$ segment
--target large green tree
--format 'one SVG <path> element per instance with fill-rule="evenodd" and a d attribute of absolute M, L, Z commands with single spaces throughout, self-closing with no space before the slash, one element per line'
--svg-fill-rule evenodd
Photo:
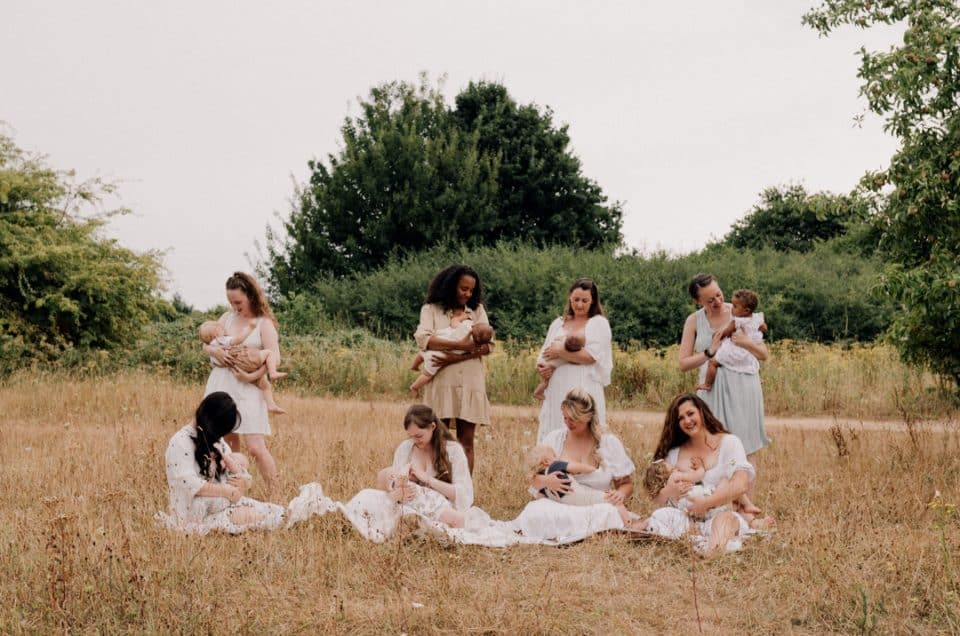
<path fill-rule="evenodd" d="M 736 222 L 728 234 L 722 239 L 721 244 L 734 248 L 755 250 L 770 248 L 780 251 L 810 251 L 819 243 L 847 234 L 850 230 L 857 230 L 870 218 L 871 204 L 869 200 L 855 195 L 837 195 L 826 192 L 808 194 L 802 185 L 795 184 L 781 188 L 773 187 L 765 189 L 760 196 L 760 202 L 743 218 Z"/>
<path fill-rule="evenodd" d="M 882 278 L 881 291 L 896 307 L 891 333 L 906 360 L 928 365 L 934 371 L 951 378 L 960 387 L 960 169 L 960 7 L 955 0 L 883 0 L 875 1 L 829 0 L 804 16 L 804 21 L 825 36 L 843 24 L 866 28 L 879 24 L 904 24 L 903 42 L 887 51 L 860 51 L 861 94 L 866 97 L 870 110 L 886 118 L 886 128 L 902 143 L 885 171 L 868 173 L 860 183 L 865 191 L 886 195 L 875 221 L 881 233 L 880 252 L 890 262 Z"/>
<path fill-rule="evenodd" d="M 39 354 L 53 356 L 67 346 L 106 348 L 131 341 L 144 323 L 166 305 L 158 296 L 161 266 L 157 253 L 138 254 L 101 235 L 101 228 L 113 212 L 98 212 L 102 196 L 112 191 L 109 185 L 95 180 L 76 184 L 72 174 L 49 169 L 42 157 L 23 151 L 7 136 L 0 134 L 0 355 L 8 368 L 12 359 Z"/>
<path fill-rule="evenodd" d="M 455 98 L 454 120 L 461 129 L 477 135 L 479 152 L 496 157 L 498 166 L 496 199 L 497 215 L 493 220 L 485 243 L 492 244 L 502 239 L 518 239 L 540 246 L 555 244 L 590 248 L 621 243 L 622 210 L 618 203 L 608 205 L 599 185 L 582 174 L 580 160 L 570 151 L 568 126 L 554 127 L 552 112 L 549 108 L 542 110 L 535 105 L 518 105 L 502 84 L 485 82 L 471 83 Z"/>
<path fill-rule="evenodd" d="M 418 85 L 398 81 L 376 87 L 359 104 L 359 115 L 344 120 L 341 151 L 324 161 L 310 161 L 310 181 L 298 191 L 283 236 L 268 233 L 268 276 L 273 292 L 279 295 L 310 288 L 322 276 L 340 277 L 377 268 L 396 255 L 416 252 L 442 245 L 482 246 L 510 238 L 539 244 L 556 243 L 586 247 L 620 242 L 621 213 L 618 205 L 607 206 L 599 186 L 581 175 L 579 161 L 571 154 L 566 127 L 554 128 L 551 113 L 532 106 L 519 107 L 499 84 L 472 84 L 456 98 L 456 109 L 448 108 L 441 93 L 423 78 Z"/>

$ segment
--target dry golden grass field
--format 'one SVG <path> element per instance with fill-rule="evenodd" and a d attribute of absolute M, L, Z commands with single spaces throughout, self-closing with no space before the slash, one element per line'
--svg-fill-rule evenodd
<path fill-rule="evenodd" d="M 188 420 L 203 390 L 145 374 L 128 373 L 92 380 L 26 374 L 0 385 L 0 633 L 342 633 L 677 634 L 796 633 L 960 633 L 960 522 L 954 505 L 960 502 L 960 429 L 948 412 L 945 425 L 893 423 L 893 431 L 842 421 L 833 426 L 809 427 L 771 422 L 772 447 L 760 453 L 757 501 L 778 518 L 779 528 L 771 537 L 751 541 L 743 552 L 708 562 L 697 561 L 682 544 L 635 543 L 618 534 L 601 535 L 565 548 L 522 546 L 505 549 L 447 546 L 406 536 L 377 546 L 361 538 L 338 514 L 315 518 L 284 532 L 190 537 L 155 529 L 151 515 L 167 506 L 162 454 L 169 436 Z M 387 464 L 403 432 L 399 421 L 407 403 L 325 399 L 280 391 L 278 398 L 291 414 L 274 420 L 275 435 L 268 442 L 282 472 L 284 498 L 293 497 L 298 484 L 318 480 L 339 501 L 370 485 L 376 469 Z M 513 518 L 526 502 L 521 450 L 532 442 L 536 426 L 531 410 L 500 408 L 493 425 L 477 434 L 476 502 L 496 518 Z M 626 412 L 613 412 L 610 424 L 639 464 L 655 444 L 658 424 Z M 629 507 L 644 514 L 650 505 L 637 495 Z"/>

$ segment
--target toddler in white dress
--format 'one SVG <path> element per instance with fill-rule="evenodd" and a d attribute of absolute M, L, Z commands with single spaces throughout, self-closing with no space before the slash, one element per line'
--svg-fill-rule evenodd
<path fill-rule="evenodd" d="M 697 390 L 711 390 L 719 367 L 723 367 L 739 373 L 755 375 L 759 373 L 759 360 L 749 351 L 733 343 L 729 337 L 737 331 L 743 331 L 750 340 L 758 343 L 763 341 L 763 335 L 767 330 L 762 311 L 757 313 L 758 297 L 751 289 L 740 289 L 735 291 L 732 297 L 732 320 L 723 330 L 723 340 L 709 361 L 703 382 L 697 386 Z"/>
<path fill-rule="evenodd" d="M 655 460 L 649 464 L 644 477 L 644 485 L 651 498 L 656 498 L 664 487 L 669 483 L 687 482 L 693 484 L 683 497 L 671 504 L 686 512 L 690 506 L 689 499 L 710 496 L 716 489 L 702 482 L 706 471 L 700 457 L 692 457 L 690 460 L 691 468 L 683 469 L 664 460 Z M 765 519 L 758 519 L 757 514 L 761 511 L 754 506 L 747 496 L 743 495 L 735 502 L 736 510 L 752 529 L 766 528 L 770 523 Z M 730 506 L 725 505 L 711 508 L 700 521 L 709 520 L 721 512 L 731 510 Z M 718 484 L 717 489 L 728 481 L 724 479 Z"/>

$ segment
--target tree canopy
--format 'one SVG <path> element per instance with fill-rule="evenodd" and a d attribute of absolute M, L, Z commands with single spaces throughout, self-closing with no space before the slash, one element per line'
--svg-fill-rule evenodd
<path fill-rule="evenodd" d="M 870 216 L 871 206 L 868 200 L 856 195 L 837 195 L 825 192 L 808 194 L 803 186 L 797 184 L 780 188 L 774 187 L 765 189 L 760 196 L 760 202 L 743 218 L 736 222 L 729 232 L 721 241 L 722 245 L 740 249 L 759 249 L 770 248 L 780 251 L 811 251 L 817 243 L 844 235 L 853 228 L 865 223 Z"/>
<path fill-rule="evenodd" d="M 0 353 L 8 364 L 11 358 L 41 354 L 54 355 L 65 347 L 109 347 L 132 340 L 144 323 L 165 304 L 157 295 L 161 268 L 157 253 L 138 254 L 100 235 L 100 230 L 110 215 L 123 210 L 96 213 L 95 208 L 112 187 L 97 180 L 75 184 L 72 173 L 56 171 L 46 166 L 44 158 L 23 151 L 7 136 L 0 134 Z"/>
<path fill-rule="evenodd" d="M 360 99 L 358 116 L 347 117 L 341 129 L 342 150 L 325 161 L 310 160 L 310 181 L 297 190 L 291 215 L 284 223 L 285 237 L 268 231 L 268 277 L 273 293 L 282 294 L 309 288 L 321 276 L 340 277 L 381 267 L 393 255 L 419 252 L 442 244 L 471 246 L 492 245 L 502 240 L 519 240 L 539 245 L 560 244 L 590 248 L 622 242 L 620 205 L 608 205 L 599 186 L 582 175 L 579 160 L 571 153 L 566 127 L 555 128 L 550 109 L 517 105 L 501 84 L 472 83 L 455 98 L 455 108 L 448 107 L 439 91 L 422 78 L 418 85 L 395 81 L 372 89 L 368 99 Z"/>
<path fill-rule="evenodd" d="M 875 224 L 881 233 L 880 252 L 889 261 L 881 282 L 881 293 L 896 306 L 890 334 L 906 360 L 928 365 L 934 371 L 952 378 L 960 388 L 960 215 L 960 6 L 953 0 L 884 0 L 880 2 L 829 0 L 804 16 L 804 21 L 825 36 L 843 24 L 866 28 L 879 24 L 906 24 L 902 44 L 887 51 L 871 52 L 862 47 L 859 76 L 863 81 L 861 91 L 872 111 L 886 118 L 886 128 L 902 142 L 886 170 L 866 174 L 861 182 L 862 191 L 882 197 Z"/>

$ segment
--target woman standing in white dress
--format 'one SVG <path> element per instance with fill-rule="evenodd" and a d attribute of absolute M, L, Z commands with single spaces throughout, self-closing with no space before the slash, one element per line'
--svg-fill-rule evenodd
<path fill-rule="evenodd" d="M 539 417 L 538 443 L 544 440 L 547 433 L 565 428 L 560 406 L 572 388 L 582 388 L 592 396 L 600 426 L 606 425 L 604 387 L 609 385 L 613 362 L 610 325 L 605 316 L 596 284 L 590 278 L 579 278 L 569 288 L 566 307 L 563 315 L 554 320 L 550 327 L 540 354 L 542 361 L 537 364 L 537 373 L 548 383 Z M 564 348 L 563 337 L 577 335 L 584 339 L 585 345 L 578 351 L 569 351 Z M 557 359 L 565 363 L 555 367 L 544 362 Z"/>
<path fill-rule="evenodd" d="M 271 433 L 266 400 L 262 391 L 249 380 L 266 371 L 265 367 L 251 375 L 247 374 L 242 380 L 237 376 L 241 372 L 234 368 L 235 360 L 229 349 L 215 345 L 204 345 L 204 351 L 221 365 L 213 368 L 206 384 L 205 395 L 220 391 L 227 392 L 235 401 L 241 417 L 241 424 L 225 438 L 232 447 L 238 447 L 241 435 L 249 453 L 254 459 L 267 488 L 267 498 L 272 500 L 277 483 L 277 471 L 275 462 L 265 443 L 265 437 Z M 245 340 L 233 344 L 255 349 L 270 349 L 280 365 L 279 339 L 276 322 L 262 289 L 253 277 L 243 272 L 236 272 L 226 280 L 226 292 L 228 303 L 232 309 L 219 318 L 227 336 L 239 337 L 254 325 L 253 330 Z"/>

